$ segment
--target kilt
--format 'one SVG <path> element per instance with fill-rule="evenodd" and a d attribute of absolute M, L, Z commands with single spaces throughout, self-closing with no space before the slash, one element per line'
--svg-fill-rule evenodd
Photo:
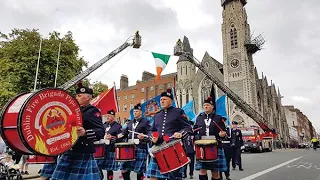
<path fill-rule="evenodd" d="M 97 160 L 98 167 L 104 170 L 111 171 L 116 171 L 120 170 L 120 163 L 116 161 L 115 160 L 115 152 L 107 152 L 105 153 L 105 157 L 106 158 Z"/>
<path fill-rule="evenodd" d="M 53 164 L 44 164 L 40 172 L 40 176 L 42 177 L 51 178 L 54 171 L 56 167 L 56 163 L 51 163 Z"/>
<path fill-rule="evenodd" d="M 179 169 L 173 172 L 162 174 L 161 174 L 157 163 L 156 162 L 155 158 L 152 158 L 151 156 L 150 161 L 146 174 L 147 177 L 160 178 L 167 179 L 171 179 L 182 180 L 182 174 L 184 169 L 182 168 Z"/>
<path fill-rule="evenodd" d="M 51 180 L 62 180 L 60 179 L 67 180 L 88 180 L 97 179 L 97 180 L 101 179 L 100 174 L 100 172 L 96 162 L 94 158 L 94 155 L 90 153 L 77 153 L 73 152 L 72 154 L 68 153 L 61 155 L 59 159 L 55 170 L 52 176 Z"/>
<path fill-rule="evenodd" d="M 135 157 L 136 157 L 135 161 L 131 161 L 125 162 L 120 163 L 120 169 L 123 170 L 133 171 L 137 173 L 145 173 L 146 169 L 146 162 L 148 154 L 147 155 L 147 150 L 145 149 L 136 148 L 135 151 Z"/>
<path fill-rule="evenodd" d="M 204 162 L 196 161 L 195 169 L 198 170 L 202 169 L 215 171 L 220 172 L 226 172 L 227 170 L 227 166 L 225 157 L 224 150 L 220 148 L 218 148 L 218 157 L 216 161 L 212 162 Z"/>

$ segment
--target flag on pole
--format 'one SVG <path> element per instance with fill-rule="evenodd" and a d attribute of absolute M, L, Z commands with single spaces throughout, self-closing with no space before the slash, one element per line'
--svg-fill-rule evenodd
<path fill-rule="evenodd" d="M 91 101 L 91 105 L 95 106 L 100 110 L 102 115 L 105 115 L 107 112 L 108 111 L 112 109 L 116 112 L 118 111 L 117 104 L 116 95 L 116 91 L 115 93 L 116 88 L 114 87 L 112 87 L 112 88 L 102 93 L 95 98 Z"/>
<path fill-rule="evenodd" d="M 170 55 L 161 54 L 152 52 L 152 54 L 155 60 L 156 66 L 157 75 L 155 79 L 155 82 L 160 79 L 161 74 L 165 68 L 168 63 L 169 59 L 170 59 Z"/>
<path fill-rule="evenodd" d="M 215 86 L 214 88 L 215 84 L 213 83 L 212 82 L 211 92 L 210 93 L 210 97 L 211 97 L 213 102 L 216 102 L 216 97 Z M 216 110 L 216 104 L 214 104 L 214 110 Z"/>

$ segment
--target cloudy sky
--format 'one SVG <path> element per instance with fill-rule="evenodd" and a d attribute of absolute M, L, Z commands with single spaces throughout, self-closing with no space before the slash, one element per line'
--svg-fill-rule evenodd
<path fill-rule="evenodd" d="M 119 46 L 130 36 L 134 34 L 136 30 L 140 30 L 143 40 L 142 50 L 128 49 L 122 52 L 88 77 L 93 81 L 101 81 L 111 86 L 114 80 L 119 87 L 119 79 L 122 73 L 128 75 L 130 85 L 134 85 L 137 80 L 141 79 L 141 74 L 145 70 L 155 73 L 155 64 L 150 51 L 171 54 L 176 40 L 186 35 L 189 39 L 195 55 L 201 60 L 206 50 L 213 57 L 222 62 L 222 38 L 221 34 L 222 10 L 219 0 L 110 0 L 106 1 L 98 0 L 70 0 L 66 1 L 58 0 L 53 1 L 45 0 L 0 0 L 0 31 L 7 33 L 13 28 L 38 28 L 46 36 L 54 30 L 65 33 L 69 30 L 73 32 L 76 42 L 81 48 L 81 54 L 91 65 Z M 319 109 L 320 93 L 320 61 L 315 57 L 320 56 L 320 20 L 318 15 L 320 8 L 318 0 L 250 0 L 246 6 L 248 17 L 252 32 L 256 35 L 263 33 L 267 40 L 263 50 L 255 55 L 254 60 L 261 77 L 262 72 L 279 87 L 283 97 L 283 105 L 293 105 L 302 110 L 316 126 L 320 133 Z M 177 57 L 172 56 L 164 73 L 175 72 Z"/>

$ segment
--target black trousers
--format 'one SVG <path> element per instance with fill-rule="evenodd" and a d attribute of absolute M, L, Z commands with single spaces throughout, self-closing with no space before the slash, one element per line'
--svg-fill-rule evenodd
<path fill-rule="evenodd" d="M 232 167 L 235 168 L 236 168 L 236 163 L 238 163 L 239 167 L 239 169 L 242 169 L 241 153 L 241 148 L 239 147 L 233 146 L 231 147 L 232 151 Z"/>
<path fill-rule="evenodd" d="M 195 153 L 188 153 L 187 155 L 190 159 L 189 167 L 190 171 L 189 175 L 192 176 L 193 176 L 194 169 L 195 165 Z M 184 175 L 187 175 L 187 171 L 188 163 L 185 167 L 184 165 Z"/>
<path fill-rule="evenodd" d="M 230 164 L 232 157 L 232 149 L 230 145 L 229 144 L 227 145 L 224 144 L 223 147 L 225 155 L 227 166 L 227 170 L 228 171 L 224 172 L 226 177 L 230 177 Z M 220 171 L 220 176 L 222 179 L 222 174 Z"/>

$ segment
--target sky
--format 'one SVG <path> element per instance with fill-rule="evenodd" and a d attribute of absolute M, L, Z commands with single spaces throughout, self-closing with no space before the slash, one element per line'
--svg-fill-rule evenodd
<path fill-rule="evenodd" d="M 218 61 L 222 62 L 222 36 L 221 32 L 222 16 L 222 8 L 219 0 L 110 0 L 106 1 L 98 0 L 70 0 L 66 1 L 58 0 L 53 1 L 45 0 L 0 0 L 0 31 L 6 33 L 15 28 L 36 28 L 46 37 L 49 32 L 56 31 L 64 34 L 68 31 L 72 32 L 75 40 L 81 50 L 80 54 L 92 65 L 118 47 L 139 29 L 142 39 L 141 49 L 128 48 L 91 74 L 89 78 L 92 82 L 99 81 L 112 86 L 114 81 L 119 86 L 120 77 L 123 73 L 129 77 L 129 85 L 134 85 L 137 80 L 141 80 L 142 72 L 147 71 L 156 73 L 155 63 L 151 52 L 155 52 L 173 55 L 173 47 L 178 39 L 187 36 L 194 51 L 195 58 L 201 59 L 206 51 Z M 318 0 L 303 1 L 299 0 L 249 0 L 246 8 L 252 35 L 256 36 L 262 33 L 266 40 L 263 49 L 254 55 L 254 61 L 260 77 L 263 71 L 270 84 L 271 80 L 278 87 L 284 97 L 282 101 L 283 105 L 293 105 L 298 108 L 309 118 L 320 133 L 319 109 L 317 104 L 320 100 L 320 62 L 317 58 L 320 54 L 320 19 L 318 15 L 320 8 Z M 176 68 L 177 57 L 172 56 L 163 74 L 175 72 Z"/>

